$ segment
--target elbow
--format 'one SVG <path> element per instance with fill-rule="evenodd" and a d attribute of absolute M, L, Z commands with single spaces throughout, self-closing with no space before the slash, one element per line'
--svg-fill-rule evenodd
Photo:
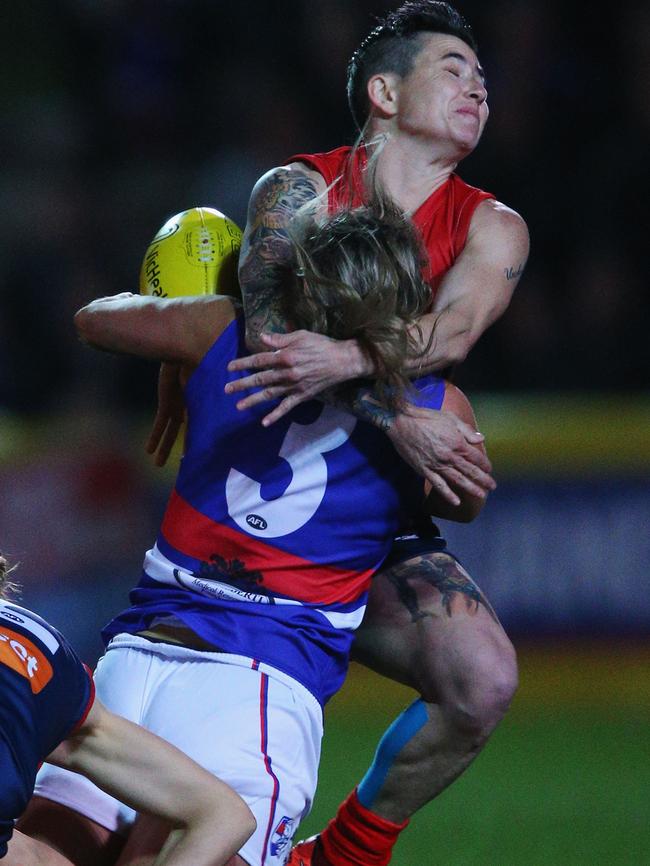
<path fill-rule="evenodd" d="M 244 837 L 242 845 L 254 834 L 257 829 L 257 822 L 255 816 L 248 806 L 243 804 L 247 814 L 242 818 L 242 833 Z"/>
<path fill-rule="evenodd" d="M 92 319 L 93 317 L 88 305 L 80 309 L 74 314 L 73 321 L 77 334 L 80 340 L 85 343 L 91 343 Z"/>
<path fill-rule="evenodd" d="M 94 348 L 105 348 L 107 336 L 111 330 L 106 326 L 111 320 L 104 314 L 111 308 L 92 302 L 77 311 L 73 317 L 73 322 L 77 335 L 81 342 Z"/>
<path fill-rule="evenodd" d="M 450 343 L 448 354 L 448 365 L 454 366 L 463 362 L 467 357 L 475 341 L 473 340 L 469 331 L 464 331 L 456 336 Z"/>
<path fill-rule="evenodd" d="M 257 829 L 257 822 L 253 812 L 239 795 L 235 795 L 238 802 L 232 803 L 230 809 L 219 808 L 211 810 L 209 820 L 212 825 L 215 819 L 215 815 L 218 815 L 218 822 L 222 826 L 231 828 L 233 835 L 232 841 L 238 850 L 247 842 Z"/>

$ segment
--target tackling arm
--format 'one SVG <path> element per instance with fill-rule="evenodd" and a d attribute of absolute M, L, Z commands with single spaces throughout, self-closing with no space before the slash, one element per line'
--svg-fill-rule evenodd
<path fill-rule="evenodd" d="M 109 711 L 97 699 L 87 719 L 80 729 L 57 748 L 48 758 L 51 763 L 83 774 L 112 795 L 136 809 L 155 815 L 182 831 L 163 851 L 155 861 L 155 866 L 224 866 L 251 835 L 256 826 L 254 817 L 242 799 L 227 785 L 205 770 L 172 745 L 141 727 Z"/>
<path fill-rule="evenodd" d="M 95 300 L 75 313 L 74 322 L 80 339 L 93 347 L 116 353 L 124 353 L 161 361 L 158 391 L 158 410 L 146 447 L 147 452 L 155 455 L 155 463 L 160 466 L 164 465 L 176 440 L 184 419 L 184 407 L 182 380 L 199 362 L 218 336 L 236 315 L 238 305 L 232 298 L 221 296 L 204 296 L 162 299 L 155 297 L 123 293 Z"/>
<path fill-rule="evenodd" d="M 526 224 L 519 214 L 497 201 L 487 200 L 478 207 L 473 217 L 465 247 L 454 264 L 444 276 L 434 299 L 433 311 L 419 319 L 422 345 L 426 346 L 432 332 L 433 339 L 427 352 L 409 362 L 409 370 L 419 374 L 443 369 L 463 361 L 479 338 L 506 310 L 525 267 L 529 251 L 529 237 Z"/>
<path fill-rule="evenodd" d="M 252 367 L 261 371 L 227 384 L 226 393 L 233 393 L 262 386 L 260 390 L 241 399 L 237 406 L 242 409 L 279 396 L 282 402 L 262 421 L 268 426 L 299 403 L 317 394 L 331 401 L 328 391 L 342 381 L 359 378 L 373 372 L 355 340 L 335 341 L 326 336 L 302 331 L 289 333 L 282 275 L 294 262 L 293 246 L 289 231 L 291 220 L 310 202 L 323 209 L 324 180 L 319 174 L 299 164 L 270 171 L 259 180 L 252 193 L 240 257 L 239 277 L 247 323 L 247 339 L 250 347 L 271 342 L 278 351 L 267 352 L 230 362 L 229 370 L 244 370 Z M 422 410 L 395 414 L 375 398 L 371 381 L 358 388 L 346 407 L 358 417 L 386 431 L 402 457 L 430 482 L 454 506 L 460 501 L 447 481 L 479 496 L 494 487 L 488 459 L 472 446 L 483 438 L 475 429 L 449 414 Z"/>
<path fill-rule="evenodd" d="M 206 296 L 175 298 L 160 298 L 126 293 L 97 299 L 80 309 L 74 316 L 74 323 L 80 340 L 94 347 L 115 353 L 130 354 L 145 358 L 175 362 L 191 367 L 196 366 L 215 340 L 237 314 L 234 299 L 224 296 Z"/>
<path fill-rule="evenodd" d="M 407 370 L 414 375 L 440 370 L 463 360 L 484 331 L 502 315 L 523 272 L 529 252 L 529 238 L 526 224 L 519 214 L 499 202 L 488 200 L 480 205 L 473 216 L 465 248 L 441 281 L 432 312 L 419 318 L 415 334 L 424 351 L 407 360 Z M 232 369 L 254 371 L 231 386 L 234 392 L 253 387 L 262 388 L 241 402 L 242 408 L 267 400 L 281 398 L 281 403 L 267 416 L 271 424 L 299 403 L 342 381 L 354 378 L 368 378 L 376 375 L 371 360 L 360 348 L 355 340 L 335 341 L 304 330 L 286 334 L 274 333 L 261 334 L 260 339 L 268 350 L 233 362 Z M 359 389 L 354 413 L 381 426 L 388 426 L 391 420 L 383 415 L 372 402 L 368 389 Z"/>

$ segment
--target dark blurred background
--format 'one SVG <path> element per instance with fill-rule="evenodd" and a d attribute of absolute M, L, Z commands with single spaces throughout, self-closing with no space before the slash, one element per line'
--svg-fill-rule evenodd
<path fill-rule="evenodd" d="M 277 0 L 230 4 L 211 0 L 61 0 L 46 4 L 30 2 L 6 5 L 4 23 L 2 222 L 0 400 L 9 410 L 32 418 L 57 408 L 88 387 L 90 359 L 76 352 L 69 314 L 89 297 L 134 287 L 143 250 L 166 216 L 198 203 L 214 204 L 243 226 L 248 195 L 257 176 L 297 151 L 322 150 L 350 142 L 354 134 L 344 95 L 346 61 L 376 17 L 395 5 L 381 0 Z M 506 317 L 482 339 L 463 368 L 462 381 L 469 389 L 639 390 L 647 388 L 648 352 L 644 333 L 650 310 L 645 261 L 650 141 L 650 8 L 647 3 L 622 2 L 603 15 L 579 2 L 463 2 L 460 7 L 474 26 L 488 80 L 491 117 L 479 150 L 461 165 L 460 174 L 523 213 L 531 228 L 532 252 L 526 275 Z M 127 360 L 93 371 L 116 384 L 94 381 L 96 392 L 126 411 L 140 411 L 150 389 Z"/>
<path fill-rule="evenodd" d="M 97 630 L 125 601 L 146 549 L 153 542 L 175 469 L 153 470 L 142 449 L 154 408 L 156 365 L 96 353 L 79 345 L 71 326 L 73 311 L 94 297 L 136 288 L 142 255 L 155 232 L 170 215 L 194 205 L 214 205 L 243 227 L 250 188 L 261 173 L 299 151 L 327 150 L 355 137 L 344 96 L 346 61 L 378 16 L 397 5 L 383 0 L 262 0 L 238 3 L 213 0 L 28 0 L 4 5 L 1 88 L 3 112 L 0 230 L 0 547 L 21 563 L 23 599 L 65 629 L 91 663 L 102 649 Z M 444 527 L 456 551 L 490 597 L 534 676 L 521 684 L 536 709 L 551 697 L 581 695 L 589 706 L 617 705 L 616 675 L 627 671 L 621 712 L 648 707 L 650 516 L 649 284 L 646 271 L 650 177 L 650 4 L 624 1 L 599 11 L 592 4 L 535 0 L 457 3 L 474 27 L 488 81 L 491 117 L 479 149 L 459 167 L 463 179 L 489 190 L 527 218 L 533 243 L 529 264 L 507 313 L 480 341 L 458 372 L 457 382 L 473 399 L 500 485 L 476 524 Z M 497 864 L 640 863 L 614 842 L 606 858 L 594 855 L 485 854 L 443 862 Z M 634 813 L 611 827 L 602 815 L 603 838 L 632 837 L 641 818 Z M 570 662 L 577 641 L 599 647 L 585 669 Z M 545 678 L 529 659 L 548 659 L 548 670 L 567 670 L 566 679 Z"/>

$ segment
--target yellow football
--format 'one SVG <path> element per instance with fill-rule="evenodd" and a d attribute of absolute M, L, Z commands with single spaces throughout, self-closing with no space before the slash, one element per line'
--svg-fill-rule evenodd
<path fill-rule="evenodd" d="M 240 296 L 237 274 L 237 268 L 242 232 L 236 224 L 221 212 L 213 208 L 201 206 L 185 210 L 168 219 L 156 234 L 146 251 L 140 271 L 139 290 L 141 294 L 163 297 L 176 297 L 207 294 L 218 294 Z"/>

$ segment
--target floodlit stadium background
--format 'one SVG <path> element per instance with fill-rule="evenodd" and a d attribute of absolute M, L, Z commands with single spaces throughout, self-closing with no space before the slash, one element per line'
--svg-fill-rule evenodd
<path fill-rule="evenodd" d="M 444 526 L 453 548 L 488 594 L 519 649 L 523 682 L 510 714 L 476 764 L 450 790 L 416 817 L 394 854 L 395 866 L 442 863 L 452 866 L 593 866 L 649 862 L 650 559 L 650 426 L 647 252 L 650 132 L 650 6 L 622 1 L 603 15 L 585 4 L 514 0 L 457 4 L 475 26 L 490 91 L 491 117 L 483 141 L 459 172 L 520 211 L 530 224 L 533 254 L 507 315 L 484 336 L 456 378 L 474 402 L 500 485 L 473 526 Z M 122 605 L 153 539 L 174 473 L 152 469 L 142 449 L 154 407 L 155 366 L 94 353 L 78 344 L 70 326 L 73 311 L 93 297 L 135 288 L 141 257 L 154 232 L 172 213 L 197 204 L 217 206 L 243 226 L 248 193 L 259 174 L 298 151 L 323 150 L 351 141 L 353 134 L 343 94 L 346 60 L 374 19 L 395 4 L 372 0 L 271 0 L 235 5 L 199 0 L 111 1 L 64 0 L 53 4 L 14 3 L 5 10 L 2 91 L 5 124 L 0 198 L 0 547 L 20 562 L 24 601 L 64 628 L 90 663 L 101 652 L 97 629 Z M 365 767 L 380 731 L 411 695 L 354 667 L 347 685 L 328 710 L 322 781 L 313 814 L 300 833 L 317 831 Z"/>

